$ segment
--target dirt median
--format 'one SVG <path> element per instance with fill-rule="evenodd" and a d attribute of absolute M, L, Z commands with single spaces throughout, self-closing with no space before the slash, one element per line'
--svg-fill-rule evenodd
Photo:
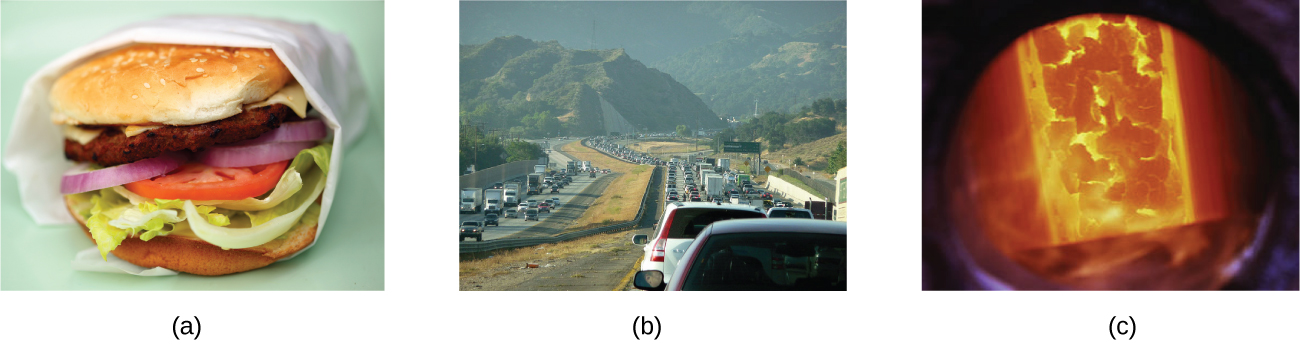
<path fill-rule="evenodd" d="M 624 290 L 626 284 L 623 280 L 643 256 L 642 246 L 631 243 L 631 237 L 636 234 L 647 234 L 649 229 L 634 230 L 593 236 L 579 244 L 574 242 L 540 245 L 529 248 L 521 248 L 522 252 L 513 253 L 518 259 L 506 261 L 492 267 L 485 267 L 474 273 L 460 278 L 460 291 L 599 291 Z M 538 268 L 525 268 L 530 264 L 535 264 Z"/>

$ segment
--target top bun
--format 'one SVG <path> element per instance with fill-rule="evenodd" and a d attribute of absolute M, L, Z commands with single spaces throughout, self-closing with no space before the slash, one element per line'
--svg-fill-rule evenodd
<path fill-rule="evenodd" d="M 50 94 L 51 118 L 55 124 L 122 125 L 195 125 L 222 119 L 241 113 L 242 105 L 265 100 L 294 78 L 287 68 L 270 49 L 160 44 L 136 44 L 89 61 L 69 71 L 56 81 Z"/>

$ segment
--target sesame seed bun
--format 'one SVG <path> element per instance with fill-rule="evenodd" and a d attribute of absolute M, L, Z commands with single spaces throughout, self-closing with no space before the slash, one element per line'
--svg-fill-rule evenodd
<path fill-rule="evenodd" d="M 136 44 L 91 60 L 67 72 L 54 83 L 49 98 L 52 109 L 51 118 L 55 124 L 118 125 L 196 125 L 226 118 L 240 113 L 243 105 L 265 100 L 294 78 L 287 68 L 269 49 L 159 44 Z"/>
<path fill-rule="evenodd" d="M 181 272 L 209 276 L 237 273 L 264 267 L 304 249 L 315 241 L 318 225 L 307 226 L 299 224 L 290 230 L 288 234 L 259 246 L 241 249 L 224 250 L 196 237 L 170 235 L 166 236 L 157 236 L 148 241 L 143 241 L 136 237 L 127 238 L 110 253 L 115 256 L 132 264 L 143 267 L 161 267 Z M 65 197 L 65 203 L 88 237 L 94 242 L 84 218 L 78 215 L 72 197 Z"/>

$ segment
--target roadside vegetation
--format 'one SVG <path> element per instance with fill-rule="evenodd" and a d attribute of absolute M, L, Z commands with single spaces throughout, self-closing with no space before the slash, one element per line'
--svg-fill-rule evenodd
<path fill-rule="evenodd" d="M 562 151 L 580 160 L 592 162 L 593 167 L 610 169 L 614 172 L 622 174 L 606 188 L 604 193 L 592 203 L 583 216 L 569 226 L 565 231 L 583 230 L 633 220 L 639 208 L 654 167 L 649 165 L 634 165 L 611 158 L 597 151 L 581 145 L 577 141 L 560 147 Z"/>
<path fill-rule="evenodd" d="M 485 134 L 479 128 L 469 125 L 460 125 L 459 142 L 459 171 L 464 172 L 472 163 L 479 170 L 510 162 L 534 159 L 546 155 L 538 145 L 524 141 L 505 138 L 500 138 L 498 134 L 490 133 Z M 504 159 L 500 158 L 503 153 L 508 156 Z"/>

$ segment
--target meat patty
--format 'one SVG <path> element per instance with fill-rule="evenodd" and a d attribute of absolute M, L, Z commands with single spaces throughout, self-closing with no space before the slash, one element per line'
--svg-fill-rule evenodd
<path fill-rule="evenodd" d="M 98 164 L 107 167 L 155 157 L 167 152 L 184 150 L 199 151 L 206 147 L 216 144 L 223 144 L 255 138 L 278 127 L 289 118 L 297 118 L 290 107 L 280 104 L 273 104 L 248 110 L 231 117 L 207 123 L 189 126 L 165 126 L 128 137 L 118 128 L 107 128 L 96 138 L 84 145 L 72 140 L 65 139 L 65 157 L 71 160 Z"/>

